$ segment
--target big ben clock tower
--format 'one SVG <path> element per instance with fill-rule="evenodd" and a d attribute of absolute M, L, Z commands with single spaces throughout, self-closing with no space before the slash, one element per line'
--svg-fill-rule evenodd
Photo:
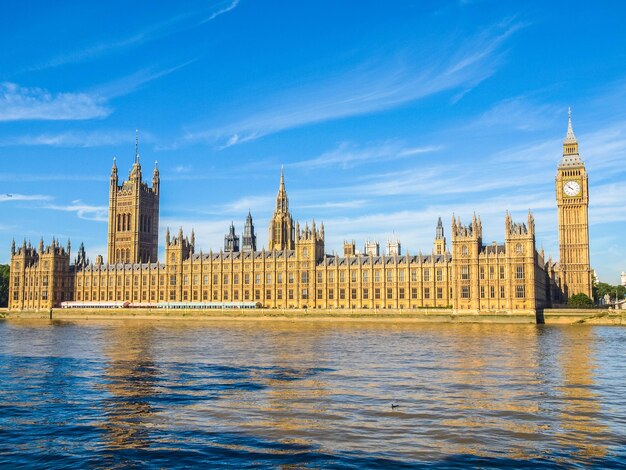
<path fill-rule="evenodd" d="M 567 133 L 563 145 L 563 156 L 558 167 L 556 179 L 556 194 L 558 209 L 558 219 L 560 254 L 560 261 L 563 293 L 566 299 L 578 293 L 583 293 L 592 298 L 592 288 L 589 252 L 588 203 L 588 178 L 584 164 L 579 155 L 578 143 L 572 128 L 571 110 L 570 108 Z"/>

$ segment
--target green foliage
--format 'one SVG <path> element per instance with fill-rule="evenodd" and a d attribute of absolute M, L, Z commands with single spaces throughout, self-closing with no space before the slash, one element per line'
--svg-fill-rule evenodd
<path fill-rule="evenodd" d="M 586 308 L 593 307 L 593 302 L 587 295 L 583 293 L 578 293 L 580 294 L 576 294 L 569 298 L 567 305 L 573 308 Z"/>
<path fill-rule="evenodd" d="M 617 295 L 617 300 L 621 300 L 625 298 L 626 292 L 626 287 L 620 285 L 618 286 L 613 286 L 606 283 L 599 282 L 595 287 L 595 298 L 599 300 L 604 298 L 604 296 L 608 293 L 612 301 L 614 301 Z"/>
<path fill-rule="evenodd" d="M 9 276 L 9 265 L 0 265 L 0 307 L 7 307 L 8 305 Z"/>

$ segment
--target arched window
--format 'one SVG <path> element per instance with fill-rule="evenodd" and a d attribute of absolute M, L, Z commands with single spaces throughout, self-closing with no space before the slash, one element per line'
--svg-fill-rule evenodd
<path fill-rule="evenodd" d="M 520 254 L 524 251 L 523 250 L 522 244 L 518 243 L 515 248 L 515 250 L 517 254 Z"/>
<path fill-rule="evenodd" d="M 121 231 L 121 219 L 120 214 L 117 214 L 117 230 L 120 231 Z"/>
<path fill-rule="evenodd" d="M 130 249 L 126 249 L 126 263 L 130 263 Z"/>
<path fill-rule="evenodd" d="M 461 253 L 463 256 L 467 256 L 468 254 L 468 247 L 465 245 L 463 245 L 461 249 Z"/>
<path fill-rule="evenodd" d="M 115 262 L 118 263 L 121 261 L 120 256 L 120 249 L 117 249 L 116 251 L 116 255 Z M 119 216 L 118 214 L 118 218 L 119 220 Z"/>

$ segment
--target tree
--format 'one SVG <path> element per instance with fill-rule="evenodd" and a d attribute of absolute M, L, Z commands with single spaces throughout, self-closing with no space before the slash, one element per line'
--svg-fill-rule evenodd
<path fill-rule="evenodd" d="M 586 308 L 593 307 L 593 302 L 587 295 L 583 293 L 578 293 L 580 294 L 576 294 L 569 298 L 567 305 L 573 308 Z"/>
<path fill-rule="evenodd" d="M 616 286 L 611 285 L 606 283 L 598 283 L 595 287 L 595 295 L 596 299 L 604 299 L 604 295 L 608 294 L 613 302 L 615 299 L 620 300 L 624 298 L 626 291 L 626 287 L 620 285 Z"/>
<path fill-rule="evenodd" d="M 9 276 L 9 265 L 0 265 L 0 307 L 7 307 L 8 305 Z"/>

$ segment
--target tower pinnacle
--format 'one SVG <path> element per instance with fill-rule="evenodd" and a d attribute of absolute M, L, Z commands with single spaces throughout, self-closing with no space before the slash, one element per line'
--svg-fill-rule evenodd
<path fill-rule="evenodd" d="M 138 129 L 136 129 L 136 145 L 135 160 L 135 164 L 139 164 L 139 160 L 138 143 Z"/>
<path fill-rule="evenodd" d="M 574 133 L 572 123 L 572 111 L 570 106 L 568 109 L 568 126 L 566 136 L 563 142 L 563 157 L 560 163 L 560 166 L 570 166 L 583 165 L 579 155 L 578 141 Z"/>

